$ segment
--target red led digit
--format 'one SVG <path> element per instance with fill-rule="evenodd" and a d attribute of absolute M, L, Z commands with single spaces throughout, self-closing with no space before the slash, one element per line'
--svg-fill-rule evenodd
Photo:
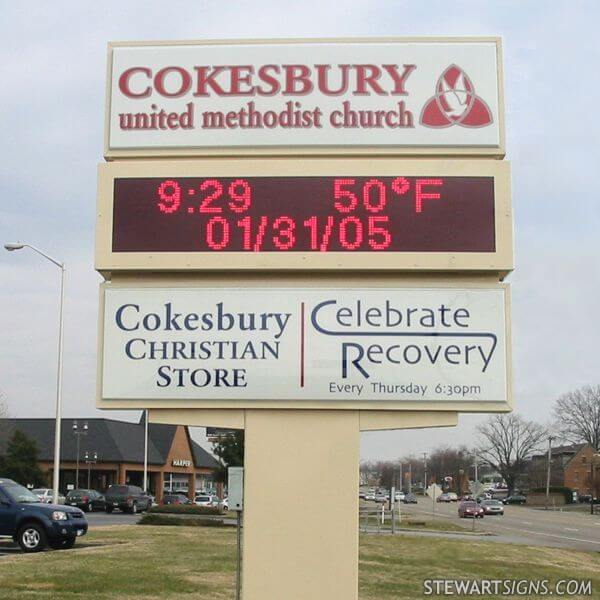
<path fill-rule="evenodd" d="M 252 246 L 251 241 L 251 217 L 247 216 L 237 221 L 237 225 L 243 229 L 243 250 L 251 250 Z"/>
<path fill-rule="evenodd" d="M 410 182 L 406 178 L 402 177 L 397 177 L 392 183 L 392 187 L 393 191 L 399 195 L 405 194 L 408 190 L 410 186 Z"/>
<path fill-rule="evenodd" d="M 358 202 L 358 198 L 355 193 L 347 189 L 343 189 L 343 186 L 350 186 L 355 184 L 355 179 L 334 179 L 334 197 L 337 201 L 333 203 L 337 210 L 342 213 L 350 213 L 356 209 Z"/>
<path fill-rule="evenodd" d="M 382 182 L 376 179 L 371 179 L 363 186 L 363 202 L 367 211 L 374 213 L 380 212 L 386 207 L 386 187 Z M 376 188 L 376 192 L 371 193 L 372 188 Z"/>
<path fill-rule="evenodd" d="M 237 179 L 231 183 L 228 189 L 228 194 L 231 199 L 229 205 L 232 211 L 239 213 L 245 212 L 250 207 L 252 199 L 252 194 L 250 185 L 245 179 Z"/>
<path fill-rule="evenodd" d="M 440 186 L 444 183 L 442 179 L 417 179 L 415 187 L 415 213 L 422 213 L 422 201 L 425 199 L 440 199 L 441 195 L 437 192 L 423 192 L 423 186 Z"/>
<path fill-rule="evenodd" d="M 280 250 L 288 250 L 294 246 L 295 242 L 295 234 L 294 232 L 296 225 L 295 221 L 289 216 L 282 216 L 277 218 L 273 224 L 273 229 L 277 231 L 277 235 L 274 236 L 273 241 L 274 245 Z"/>
<path fill-rule="evenodd" d="M 356 217 L 350 216 L 345 218 L 340 222 L 339 233 L 340 244 L 347 250 L 355 250 L 362 244 L 363 238 L 363 227 L 361 221 Z M 350 237 L 354 237 L 354 241 L 350 241 Z"/>
<path fill-rule="evenodd" d="M 211 203 L 219 198 L 223 192 L 222 184 L 217 179 L 208 179 L 203 182 L 200 187 L 201 192 L 212 188 L 213 190 L 202 202 L 199 208 L 199 213 L 222 213 L 222 207 L 211 206 Z"/>
<path fill-rule="evenodd" d="M 310 232 L 310 249 L 314 251 L 318 249 L 318 241 L 317 220 L 317 216 L 311 216 L 310 218 L 305 220 L 303 224 Z"/>
<path fill-rule="evenodd" d="M 383 224 L 387 225 L 389 221 L 388 216 L 368 216 L 368 235 L 369 239 L 368 242 L 370 247 L 374 250 L 385 250 L 391 245 L 391 234 L 387 226 L 383 226 Z"/>
<path fill-rule="evenodd" d="M 173 180 L 166 180 L 161 183 L 157 189 L 158 195 L 161 201 L 157 204 L 160 211 L 166 214 L 174 213 L 179 208 L 181 201 L 181 189 L 179 184 Z"/>
<path fill-rule="evenodd" d="M 229 244 L 230 238 L 229 224 L 227 220 L 222 217 L 212 217 L 208 222 L 206 228 L 206 240 L 209 247 L 214 250 L 222 250 Z"/>

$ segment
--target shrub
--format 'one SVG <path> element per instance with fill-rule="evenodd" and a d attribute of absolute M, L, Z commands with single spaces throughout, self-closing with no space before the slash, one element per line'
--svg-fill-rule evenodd
<path fill-rule="evenodd" d="M 180 517 L 168 515 L 154 514 L 144 514 L 139 522 L 140 525 L 177 526 L 206 527 L 221 527 L 225 526 L 222 519 L 218 519 L 186 517 Z"/>
<path fill-rule="evenodd" d="M 213 507 L 190 505 L 158 505 L 160 506 L 151 507 L 148 512 L 151 513 L 157 513 L 162 514 L 166 513 L 171 514 L 200 515 L 224 515 L 224 509 L 217 507 Z"/>

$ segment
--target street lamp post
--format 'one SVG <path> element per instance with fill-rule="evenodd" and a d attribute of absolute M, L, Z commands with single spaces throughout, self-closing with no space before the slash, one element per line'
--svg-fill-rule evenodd
<path fill-rule="evenodd" d="M 144 419 L 145 423 L 144 434 L 144 462 L 143 485 L 143 489 L 146 494 L 148 490 L 148 425 L 148 412 L 147 408 L 144 412 Z"/>
<path fill-rule="evenodd" d="M 29 248 L 48 260 L 61 269 L 59 321 L 58 356 L 56 392 L 55 423 L 55 439 L 54 458 L 53 481 L 53 503 L 57 505 L 60 480 L 60 452 L 61 430 L 62 396 L 62 378 L 63 356 L 64 308 L 64 291 L 66 268 L 65 264 L 56 260 L 37 248 L 29 244 L 23 243 L 5 243 L 4 248 L 8 251 L 14 251 Z"/>
<path fill-rule="evenodd" d="M 76 437 L 77 441 L 76 458 L 76 468 L 75 489 L 79 488 L 79 471 L 80 449 L 80 437 L 87 434 L 88 428 L 88 423 L 84 421 L 83 427 L 79 428 L 78 424 L 76 419 L 72 426 L 73 433 Z"/>
<path fill-rule="evenodd" d="M 424 492 L 428 491 L 427 490 L 427 453 L 423 451 L 424 469 Z"/>
<path fill-rule="evenodd" d="M 92 454 L 90 454 L 87 450 L 84 455 L 84 460 L 87 465 L 88 471 L 88 489 L 91 489 L 91 465 L 97 463 L 98 457 L 97 451 Z"/>

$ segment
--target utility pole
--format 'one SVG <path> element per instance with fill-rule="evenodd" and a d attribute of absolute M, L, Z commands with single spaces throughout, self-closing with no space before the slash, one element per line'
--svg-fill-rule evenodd
<path fill-rule="evenodd" d="M 591 468 L 590 477 L 590 497 L 591 515 L 594 515 L 594 474 L 595 476 L 594 470 L 595 460 L 600 459 L 600 452 L 592 453 L 590 461 L 590 470 Z"/>
<path fill-rule="evenodd" d="M 547 468 L 546 491 L 545 506 L 545 510 L 548 510 L 549 504 L 549 496 L 551 473 L 551 464 L 552 444 L 553 436 L 548 436 L 548 445 Z"/>
<path fill-rule="evenodd" d="M 428 483 L 427 476 L 427 453 L 423 451 L 424 469 L 424 493 L 427 489 L 427 485 Z"/>
<path fill-rule="evenodd" d="M 411 494 L 412 492 L 412 462 L 409 462 L 409 470 L 408 479 L 409 477 L 408 486 L 408 493 Z"/>

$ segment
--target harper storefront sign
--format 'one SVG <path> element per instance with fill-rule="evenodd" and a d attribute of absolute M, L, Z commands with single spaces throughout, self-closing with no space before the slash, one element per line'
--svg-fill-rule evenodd
<path fill-rule="evenodd" d="M 367 148 L 424 155 L 431 152 L 503 154 L 503 129 L 500 42 L 497 38 L 436 39 L 324 40 L 253 42 L 188 42 L 109 45 L 106 155 L 116 157 L 129 154 L 196 154 L 278 150 L 293 146 L 294 152 L 335 151 Z"/>
<path fill-rule="evenodd" d="M 425 404 L 440 401 L 450 411 L 455 403 L 509 403 L 507 380 L 507 287 L 348 289 L 280 288 L 220 288 L 124 288 L 105 285 L 104 298 L 101 401 L 142 399 L 171 401 L 174 405 L 189 406 L 191 401 L 236 401 L 252 406 L 273 400 L 290 409 L 303 400 L 323 404 L 344 401 L 367 406 L 372 402 Z"/>

